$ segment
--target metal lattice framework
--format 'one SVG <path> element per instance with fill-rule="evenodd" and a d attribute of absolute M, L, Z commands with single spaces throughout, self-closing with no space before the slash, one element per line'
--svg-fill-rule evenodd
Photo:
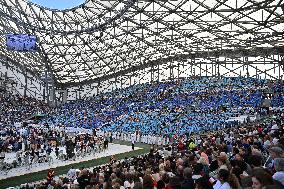
<path fill-rule="evenodd" d="M 243 70 L 245 66 L 255 69 L 257 73 L 264 72 L 274 79 L 279 79 L 283 72 L 284 39 L 283 41 L 284 17 L 281 8 L 282 0 L 181 0 L 173 1 L 147 0 L 125 1 L 89 0 L 77 7 L 63 11 L 47 9 L 23 0 L 0 0 L 0 23 L 1 35 L 0 40 L 1 58 L 23 67 L 27 71 L 40 78 L 43 72 L 47 70 L 52 74 L 56 86 L 69 87 L 102 82 L 114 78 L 135 74 L 140 70 L 148 70 L 151 74 L 151 79 L 155 79 L 155 71 L 162 65 L 170 69 L 169 74 L 173 75 L 174 68 L 178 67 L 178 71 L 188 65 L 187 71 L 193 75 L 193 66 L 200 70 L 200 76 L 204 72 L 209 75 L 226 74 L 228 70 L 237 74 L 236 69 L 227 68 L 228 64 L 240 64 Z M 39 53 L 26 53 L 8 52 L 5 47 L 5 33 L 26 33 L 36 35 L 39 41 Z M 254 64 L 269 64 L 274 65 L 264 70 L 258 69 Z M 277 69 L 278 76 L 267 73 L 273 69 Z M 249 61 L 250 57 L 256 57 Z"/>

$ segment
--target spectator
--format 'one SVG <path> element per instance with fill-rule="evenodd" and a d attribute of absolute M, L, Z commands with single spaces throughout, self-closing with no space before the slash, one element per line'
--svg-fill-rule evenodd
<path fill-rule="evenodd" d="M 229 174 L 231 173 L 227 170 L 225 169 L 220 169 L 218 175 L 218 179 L 214 186 L 212 187 L 215 189 L 219 189 L 217 188 L 224 189 L 240 189 L 240 185 L 238 180 L 236 176 L 233 174 Z"/>
<path fill-rule="evenodd" d="M 180 178 L 176 176 L 175 176 L 171 178 L 170 179 L 169 183 L 170 189 L 181 189 L 181 187 Z"/>
<path fill-rule="evenodd" d="M 205 177 L 202 177 L 196 180 L 195 189 L 213 189 L 213 185 L 208 181 L 208 177 L 204 176 Z"/>
<path fill-rule="evenodd" d="M 247 176 L 242 176 L 241 183 L 242 188 L 245 189 L 252 189 L 253 182 L 252 181 L 252 177 L 245 175 Z"/>
<path fill-rule="evenodd" d="M 154 185 L 152 177 L 149 175 L 145 175 L 143 179 L 143 189 L 154 189 Z"/>
<path fill-rule="evenodd" d="M 284 158 L 275 158 L 274 161 L 274 168 L 276 172 L 274 173 L 273 178 L 275 180 L 279 181 L 283 186 L 284 188 Z"/>
<path fill-rule="evenodd" d="M 273 179 L 266 171 L 259 169 L 253 171 L 252 180 L 252 189 L 261 189 L 265 187 L 266 186 L 275 184 L 273 183 Z"/>
<path fill-rule="evenodd" d="M 183 173 L 184 179 L 184 180 L 181 185 L 181 189 L 195 188 L 194 187 L 194 182 L 192 178 L 192 171 L 191 169 L 187 167 L 188 168 L 185 168 Z"/>
<path fill-rule="evenodd" d="M 47 181 L 47 183 L 51 183 L 53 179 L 53 178 L 55 175 L 54 170 L 50 168 L 48 171 L 46 179 Z"/>

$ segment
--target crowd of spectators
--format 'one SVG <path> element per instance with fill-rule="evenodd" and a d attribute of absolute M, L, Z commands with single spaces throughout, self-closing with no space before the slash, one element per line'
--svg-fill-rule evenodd
<path fill-rule="evenodd" d="M 8 171 L 9 169 L 16 168 L 20 166 L 25 166 L 29 168 L 39 163 L 47 163 L 45 162 L 53 163 L 55 159 L 50 155 L 53 151 L 56 156 L 55 158 L 63 161 L 68 160 L 76 160 L 77 157 L 82 157 L 86 155 L 93 155 L 107 148 L 109 141 L 113 141 L 106 135 L 102 135 L 98 136 L 90 133 L 68 133 L 64 127 L 51 128 L 35 127 L 30 126 L 28 127 L 18 127 L 20 128 L 12 127 L 0 127 L 1 136 L 0 141 L 0 171 Z M 7 159 L 6 154 L 15 152 L 16 154 L 15 159 Z"/>
<path fill-rule="evenodd" d="M 55 178 L 52 170 L 50 169 L 48 182 L 37 186 L 37 188 L 116 188 L 137 188 L 150 189 L 154 188 L 179 189 L 193 188 L 202 189 L 230 189 L 248 188 L 259 189 L 264 187 L 269 188 L 281 188 L 283 184 L 283 129 L 284 115 L 281 108 L 268 113 L 274 116 L 272 122 L 250 125 L 246 124 L 241 127 L 239 121 L 227 122 L 232 117 L 237 117 L 241 115 L 259 114 L 262 101 L 265 97 L 263 90 L 272 89 L 271 106 L 276 107 L 283 107 L 283 89 L 278 82 L 249 78 L 224 78 L 196 77 L 194 78 L 157 83 L 136 85 L 123 89 L 118 89 L 112 92 L 103 93 L 88 99 L 73 101 L 52 109 L 40 101 L 25 97 L 4 93 L 0 94 L 1 112 L 1 122 L 6 124 L 18 122 L 35 113 L 46 113 L 50 115 L 39 124 L 54 128 L 77 127 L 90 129 L 97 128 L 103 132 L 127 133 L 152 136 L 154 135 L 167 137 L 176 136 L 170 142 L 153 146 L 149 154 L 118 160 L 112 159 L 110 163 L 92 170 L 84 168 L 78 170 L 72 169 L 68 172 L 67 177 Z M 49 149 L 48 138 L 57 137 L 64 138 L 64 133 L 50 130 L 32 129 L 22 136 L 18 136 L 15 130 L 2 127 L 8 137 L 1 145 L 6 150 L 12 146 L 12 150 L 24 149 L 24 151 L 36 149 Z"/>
<path fill-rule="evenodd" d="M 268 87 L 269 81 L 250 78 L 225 78 L 203 77 L 197 77 L 195 78 L 164 82 L 163 83 L 141 84 L 136 85 L 123 89 L 118 89 L 112 92 L 104 93 L 88 99 L 71 102 L 64 105 L 56 109 L 45 122 L 52 125 L 64 125 L 70 127 L 79 126 L 85 128 L 95 128 L 99 127 L 106 131 L 117 131 L 129 133 L 134 133 L 139 128 L 142 133 L 161 135 L 174 133 L 183 134 L 186 132 L 194 133 L 209 130 L 221 128 L 228 126 L 227 120 L 231 117 L 237 116 L 241 114 L 255 113 L 263 100 L 262 89 Z M 233 112 L 232 109 L 239 109 Z"/>
<path fill-rule="evenodd" d="M 155 145 L 151 146 L 150 153 L 143 155 L 117 160 L 113 156 L 108 164 L 102 165 L 91 170 L 87 168 L 75 169 L 70 169 L 67 174 L 61 177 L 54 176 L 47 182 L 40 183 L 35 186 L 25 186 L 22 188 L 53 188 L 104 189 L 191 189 L 239 189 L 243 188 L 252 189 L 280 189 L 284 187 L 284 113 L 281 111 L 273 111 L 274 119 L 268 122 L 247 124 L 213 132 L 209 131 L 203 135 L 181 136 L 168 145 L 160 146 Z"/>
<path fill-rule="evenodd" d="M 9 126 L 14 125 L 14 123 L 21 122 L 26 119 L 36 114 L 48 113 L 49 112 L 51 108 L 45 103 L 44 102 L 31 97 L 24 97 L 18 94 L 13 94 L 9 92 L 2 90 L 0 92 L 0 125 L 4 125 Z"/>
<path fill-rule="evenodd" d="M 251 78 L 238 77 L 234 78 L 196 77 L 193 78 L 162 82 L 163 83 L 141 84 L 131 86 L 125 89 L 118 89 L 114 91 L 100 94 L 96 96 L 86 99 L 73 101 L 53 109 L 49 107 L 41 101 L 28 97 L 23 97 L 5 92 L 0 92 L 1 115 L 1 124 L 10 125 L 16 122 L 20 122 L 29 117 L 35 114 L 45 114 L 50 116 L 41 123 L 50 125 L 72 127 L 93 128 L 102 127 L 106 131 L 135 132 L 139 126 L 142 133 L 148 133 L 161 135 L 179 131 L 182 135 L 185 131 L 196 132 L 212 129 L 221 128 L 227 125 L 226 120 L 241 113 L 253 113 L 261 104 L 263 98 L 262 89 L 269 86 L 275 89 L 276 94 L 272 101 L 272 106 L 282 106 L 283 98 L 281 91 L 281 87 L 276 81 L 270 85 L 270 81 Z M 238 111 L 232 111 L 233 108 L 238 108 Z M 198 112 L 191 111 L 198 110 Z"/>

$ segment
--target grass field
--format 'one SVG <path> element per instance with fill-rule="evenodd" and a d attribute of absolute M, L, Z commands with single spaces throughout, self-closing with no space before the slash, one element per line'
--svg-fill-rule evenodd
<path fill-rule="evenodd" d="M 28 174 L 9 178 L 1 180 L 0 183 L 0 189 L 3 189 L 9 187 L 18 186 L 25 183 L 29 183 L 44 179 L 45 178 L 47 174 L 47 170 L 43 170 L 45 171 L 41 171 Z M 78 168 L 84 167 L 89 168 L 87 167 L 92 167 L 108 163 L 110 158 L 110 156 L 106 156 L 108 157 L 104 157 L 92 160 L 87 161 L 64 166 L 55 168 L 54 171 L 55 171 L 55 175 L 61 175 L 66 174 L 71 167 Z M 138 143 L 134 145 L 136 146 L 134 147 L 139 147 L 143 149 L 141 149 L 129 152 L 118 154 L 116 156 L 117 159 L 123 159 L 126 157 L 131 157 L 147 153 L 149 152 L 150 146 L 145 144 L 139 143 Z M 131 143 L 129 142 L 121 141 L 117 141 L 113 143 L 117 143 L 123 145 L 129 145 L 130 147 Z"/>

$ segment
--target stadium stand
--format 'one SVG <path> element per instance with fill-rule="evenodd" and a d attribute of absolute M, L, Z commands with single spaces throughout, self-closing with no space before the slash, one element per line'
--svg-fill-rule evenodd
<path fill-rule="evenodd" d="M 194 186 L 202 188 L 239 188 L 250 183 L 243 183 L 242 177 L 251 176 L 254 185 L 258 181 L 263 185 L 281 186 L 282 181 L 282 168 L 284 155 L 283 148 L 283 127 L 284 115 L 281 108 L 281 103 L 274 103 L 275 107 L 270 111 L 269 116 L 274 118 L 273 121 L 248 123 L 247 119 L 243 122 L 233 119 L 229 122 L 230 118 L 243 115 L 254 114 L 260 110 L 263 97 L 262 91 L 267 88 L 267 81 L 248 78 L 227 78 L 219 79 L 215 78 L 201 77 L 202 78 L 188 79 L 159 83 L 135 85 L 123 90 L 117 90 L 112 93 L 106 93 L 84 100 L 74 101 L 53 109 L 40 101 L 30 98 L 25 98 L 5 92 L 1 92 L 2 123 L 12 123 L 17 122 L 34 113 L 53 113 L 40 124 L 44 126 L 49 125 L 48 129 L 43 127 L 37 128 L 13 128 L 1 127 L 1 170 L 8 170 L 22 165 L 49 162 L 49 155 L 52 150 L 56 151 L 59 159 L 59 147 L 66 147 L 65 151 L 70 152 L 70 148 L 75 149 L 76 153 L 82 155 L 105 148 L 104 143 L 105 139 L 111 137 L 122 140 L 132 140 L 133 134 L 136 141 L 153 145 L 150 153 L 139 157 L 134 157 L 120 161 L 112 160 L 111 163 L 94 169 L 70 170 L 65 177 L 50 178 L 47 183 L 36 184 L 35 188 L 43 188 L 47 187 L 62 188 L 75 187 L 118 188 L 122 187 L 127 188 L 185 188 L 189 186 Z M 79 136 L 75 137 L 75 142 L 70 146 L 65 128 L 77 126 L 82 128 L 91 129 L 96 128 L 101 137 L 99 138 L 91 134 L 86 134 L 84 140 Z M 10 151 L 18 152 L 17 159 L 10 164 L 3 162 L 4 153 Z M 269 177 L 271 182 L 262 184 L 262 178 L 255 176 L 259 174 Z M 275 81 L 273 90 L 278 94 L 281 90 Z M 67 153 L 62 160 L 69 159 L 77 154 Z M 54 146 L 50 142 L 50 138 L 62 142 Z M 271 101 L 276 102 L 279 98 L 276 95 Z M 26 157 L 30 157 L 31 161 L 26 162 Z M 60 132 L 55 128 L 63 128 Z"/>
<path fill-rule="evenodd" d="M 0 189 L 84 189 L 284 189 L 284 61 L 284 4 L 282 0 L 113 0 L 56 0 L 0 0 L 0 185 Z"/>
<path fill-rule="evenodd" d="M 64 175 L 60 177 L 56 176 L 49 182 L 42 181 L 35 184 L 24 185 L 20 188 L 46 188 L 50 187 L 59 188 L 109 188 L 118 189 L 123 188 L 146 189 L 161 188 L 184 189 L 197 188 L 208 189 L 212 188 L 216 189 L 220 188 L 233 189 L 246 188 L 250 187 L 255 188 L 283 188 L 283 174 L 284 152 L 283 147 L 284 143 L 283 132 L 283 126 L 284 116 L 283 112 L 277 110 L 271 112 L 271 115 L 276 116 L 276 120 L 268 123 L 256 124 L 251 124 L 219 131 L 215 132 L 207 132 L 206 135 L 197 135 L 184 139 L 178 138 L 172 145 L 158 146 L 160 147 L 153 146 L 148 154 L 119 160 L 111 159 L 110 163 L 90 169 L 85 168 L 79 169 L 71 169 Z M 277 123 L 278 126 L 276 130 L 272 127 Z"/>
<path fill-rule="evenodd" d="M 142 133 L 160 134 L 170 134 L 177 130 L 182 134 L 202 131 L 226 127 L 226 120 L 239 114 L 239 112 L 233 113 L 232 109 L 237 108 L 242 109 L 240 111 L 244 112 L 251 107 L 256 109 L 261 105 L 262 97 L 261 88 L 266 87 L 265 80 L 261 80 L 241 78 L 228 78 L 220 79 L 214 78 L 203 77 L 199 78 L 152 84 L 144 84 L 132 86 L 126 89 L 117 90 L 111 93 L 106 93 L 84 101 L 70 102 L 59 108 L 47 121 L 48 124 L 63 125 L 70 127 L 78 126 L 86 128 L 95 128 L 104 125 L 101 129 L 108 131 L 120 131 L 134 133 L 139 128 Z M 222 111 L 222 107 L 223 107 L 231 111 Z M 203 118 L 206 114 L 206 119 Z"/>

